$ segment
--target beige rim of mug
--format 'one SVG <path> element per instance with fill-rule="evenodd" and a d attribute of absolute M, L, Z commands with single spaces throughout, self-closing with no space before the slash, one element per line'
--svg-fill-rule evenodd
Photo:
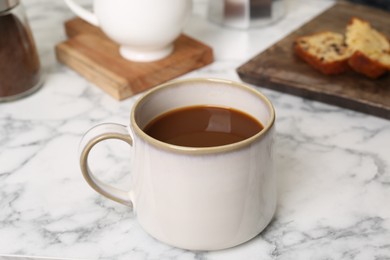
<path fill-rule="evenodd" d="M 273 105 L 266 96 L 254 89 L 244 84 L 237 82 L 223 79 L 205 78 L 195 78 L 193 79 L 187 79 L 170 81 L 150 90 L 141 97 L 133 106 L 130 117 L 132 127 L 135 133 L 147 142 L 158 148 L 174 152 L 186 154 L 200 154 L 219 153 L 228 152 L 242 148 L 251 144 L 266 135 L 274 124 L 275 120 L 275 111 Z M 205 147 L 188 147 L 169 144 L 158 140 L 146 134 L 138 125 L 135 120 L 135 111 L 139 104 L 146 98 L 154 94 L 167 88 L 174 87 L 180 84 L 201 83 L 206 83 L 208 82 L 213 82 L 231 85 L 241 88 L 255 95 L 264 101 L 271 113 L 269 122 L 260 132 L 253 136 L 239 142 L 221 146 Z"/>

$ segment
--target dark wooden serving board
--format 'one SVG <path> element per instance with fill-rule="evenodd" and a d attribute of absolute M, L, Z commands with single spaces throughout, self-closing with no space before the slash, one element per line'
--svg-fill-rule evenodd
<path fill-rule="evenodd" d="M 333 31 L 343 33 L 347 24 L 351 17 L 356 16 L 367 20 L 378 30 L 390 37 L 390 13 L 382 10 L 344 2 L 339 2 L 318 16 L 284 38 L 237 69 L 239 75 L 243 81 L 264 87 L 343 107 L 385 118 L 390 119 L 390 72 L 375 81 L 352 71 L 336 76 L 327 76 L 318 72 L 295 56 L 292 48 L 293 42 L 296 37 L 322 31 Z"/>

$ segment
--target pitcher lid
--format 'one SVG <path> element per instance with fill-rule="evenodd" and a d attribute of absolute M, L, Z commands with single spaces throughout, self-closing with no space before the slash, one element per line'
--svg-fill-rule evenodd
<path fill-rule="evenodd" d="M 14 7 L 19 4 L 20 0 L 0 0 L 0 12 L 6 11 L 13 8 Z"/>

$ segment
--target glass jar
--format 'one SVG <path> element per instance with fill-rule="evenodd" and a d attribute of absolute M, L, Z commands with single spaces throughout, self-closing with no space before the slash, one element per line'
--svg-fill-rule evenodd
<path fill-rule="evenodd" d="M 208 16 L 209 20 L 218 24 L 228 27 L 238 29 L 249 29 L 249 28 L 265 26 L 275 22 L 282 18 L 286 12 L 286 0 L 208 0 Z"/>
<path fill-rule="evenodd" d="M 23 7 L 19 0 L 0 0 L 0 102 L 15 100 L 30 94 L 37 90 L 42 85 L 41 68 L 39 58 Z"/>

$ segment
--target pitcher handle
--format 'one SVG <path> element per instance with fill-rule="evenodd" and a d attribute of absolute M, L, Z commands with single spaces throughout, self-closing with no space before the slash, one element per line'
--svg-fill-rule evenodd
<path fill-rule="evenodd" d="M 118 139 L 126 142 L 131 146 L 133 146 L 133 139 L 130 135 L 127 127 L 119 124 L 105 123 L 96 126 L 90 129 L 83 137 L 81 141 L 79 149 L 80 161 L 80 165 L 82 173 L 85 179 L 90 186 L 96 191 L 106 197 L 110 199 L 123 204 L 130 207 L 133 207 L 133 203 L 131 200 L 129 191 L 124 191 L 116 188 L 101 181 L 93 175 L 89 167 L 88 162 L 88 157 L 91 150 L 96 144 L 104 140 L 111 139 Z"/>
<path fill-rule="evenodd" d="M 93 13 L 87 10 L 72 0 L 65 0 L 65 2 L 72 11 L 78 16 L 87 22 L 91 24 L 99 27 L 99 22 L 97 16 Z"/>

